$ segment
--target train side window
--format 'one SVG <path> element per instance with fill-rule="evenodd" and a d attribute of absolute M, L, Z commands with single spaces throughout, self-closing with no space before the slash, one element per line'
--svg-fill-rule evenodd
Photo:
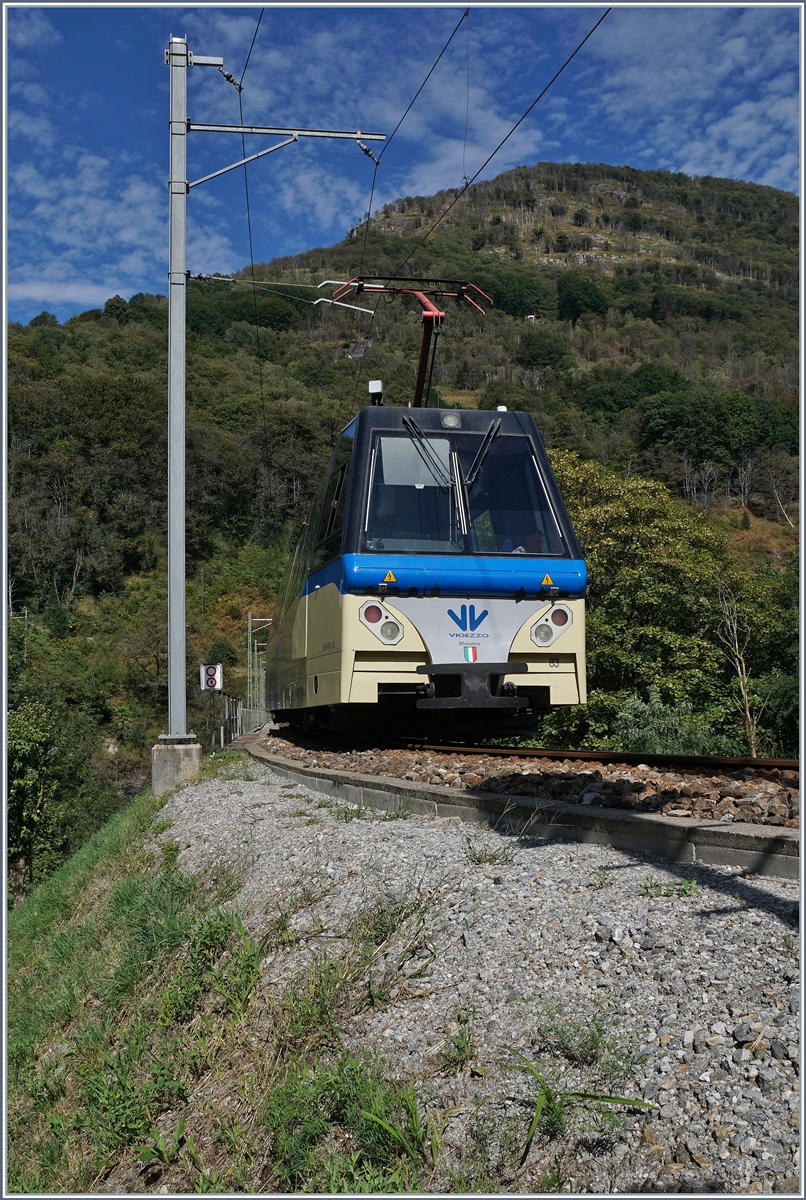
<path fill-rule="evenodd" d="M 344 435 L 338 444 L 333 468 L 328 485 L 321 513 L 316 541 L 316 548 L 311 565 L 312 570 L 318 569 L 337 557 L 341 550 L 341 542 L 347 497 L 349 489 L 350 467 L 353 444 L 353 437 Z"/>

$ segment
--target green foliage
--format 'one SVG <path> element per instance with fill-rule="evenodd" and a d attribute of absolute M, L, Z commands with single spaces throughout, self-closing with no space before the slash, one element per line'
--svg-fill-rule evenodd
<path fill-rule="evenodd" d="M 685 898 L 690 896 L 695 897 L 701 895 L 695 879 L 682 879 L 676 883 L 669 881 L 665 882 L 659 881 L 650 873 L 645 879 L 640 889 L 643 895 L 649 898 L 672 897 Z"/>
<path fill-rule="evenodd" d="M 473 1013 L 468 1010 L 460 1007 L 455 1014 L 456 1030 L 446 1034 L 443 1051 L 444 1065 L 449 1072 L 457 1072 L 468 1066 L 475 1056 L 476 1048 L 476 1038 L 471 1022 Z"/>
<path fill-rule="evenodd" d="M 701 755 L 727 753 L 733 748 L 720 743 L 703 717 L 693 714 L 691 703 L 684 701 L 672 706 L 663 704 L 658 687 L 651 686 L 648 690 L 648 702 L 636 699 L 628 700 L 616 718 L 614 734 L 614 747 L 626 751 L 653 754 L 686 754 Z"/>
<path fill-rule="evenodd" d="M 538 1069 L 537 1065 L 519 1052 L 512 1051 L 520 1061 L 520 1068 L 525 1070 L 538 1082 L 538 1093 L 534 1103 L 534 1110 L 521 1157 L 521 1166 L 526 1160 L 539 1127 L 548 1140 L 556 1139 L 565 1131 L 572 1113 L 582 1104 L 591 1103 L 601 1106 L 612 1105 L 651 1109 L 657 1107 L 646 1101 L 586 1091 L 567 1090 Z"/>
<path fill-rule="evenodd" d="M 29 327 L 56 326 L 59 324 L 58 319 L 56 315 L 47 311 L 43 311 L 29 321 Z"/>
<path fill-rule="evenodd" d="M 519 362 L 526 367 L 537 367 L 550 368 L 557 373 L 574 367 L 576 363 L 572 350 L 566 341 L 550 331 L 538 327 L 522 334 L 518 356 Z"/>
<path fill-rule="evenodd" d="M 117 295 L 107 300 L 104 306 L 103 315 L 124 322 L 128 315 L 128 304 L 122 297 Z"/>
<path fill-rule="evenodd" d="M 62 701 L 52 698 L 47 703 L 40 699 L 26 698 L 8 714 L 8 850 L 10 863 L 17 871 L 18 899 L 23 889 L 43 878 L 121 805 L 122 799 L 92 775 L 91 758 L 97 744 L 97 731 L 88 715 L 69 711 Z"/>
<path fill-rule="evenodd" d="M 584 313 L 603 313 L 607 311 L 608 305 L 607 297 L 594 279 L 575 271 L 567 271 L 559 276 L 557 282 L 557 310 L 560 320 L 569 320 L 573 325 Z"/>
<path fill-rule="evenodd" d="M 221 663 L 224 667 L 236 666 L 238 662 L 238 654 L 235 648 L 227 638 L 220 638 L 213 642 L 210 646 L 206 653 L 205 662 L 210 663 Z"/>
<path fill-rule="evenodd" d="M 718 458 L 726 452 L 734 462 L 740 461 L 744 453 L 764 447 L 782 446 L 789 454 L 797 454 L 799 424 L 797 407 L 793 404 L 785 405 L 770 399 L 720 389 L 693 387 L 671 393 L 660 391 L 648 398 L 643 406 L 642 442 L 644 446 L 669 445 L 685 451 L 696 461 Z"/>

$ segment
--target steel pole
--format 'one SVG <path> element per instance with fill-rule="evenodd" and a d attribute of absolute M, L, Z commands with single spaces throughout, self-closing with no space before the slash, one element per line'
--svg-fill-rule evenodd
<path fill-rule="evenodd" d="M 248 657 L 247 660 L 247 705 L 250 710 L 254 707 L 252 700 L 252 687 L 253 683 L 252 676 L 252 615 L 250 609 L 248 613 L 247 644 Z"/>
<path fill-rule="evenodd" d="M 169 276 L 169 380 L 168 397 L 169 419 L 168 448 L 168 739 L 187 740 L 186 694 L 185 519 L 186 267 L 187 170 L 186 165 L 188 47 L 186 39 L 171 37 L 168 50 L 170 75 Z"/>

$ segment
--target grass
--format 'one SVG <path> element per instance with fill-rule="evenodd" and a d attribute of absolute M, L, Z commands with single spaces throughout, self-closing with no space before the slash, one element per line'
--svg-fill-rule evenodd
<path fill-rule="evenodd" d="M 506 845 L 495 845 L 485 838 L 467 836 L 465 840 L 465 857 L 468 862 L 475 865 L 508 865 L 514 862 L 516 857 L 516 851 L 513 847 Z"/>
<path fill-rule="evenodd" d="M 382 1060 L 346 1050 L 342 1030 L 364 1011 L 428 994 L 431 967 L 441 951 L 432 931 L 450 889 L 446 880 L 420 877 L 393 886 L 380 875 L 359 904 L 324 928 L 331 883 L 288 885 L 262 915 L 259 929 L 232 905 L 244 873 L 225 859 L 197 877 L 182 872 L 177 844 L 159 810 L 159 802 L 146 794 L 117 816 L 9 917 L 9 1018 L 8 1189 L 40 1194 L 106 1191 L 197 1193 L 307 1192 L 367 1194 L 504 1191 L 517 1178 L 526 1132 L 523 1109 L 484 1100 L 468 1121 L 441 1099 L 446 1074 L 465 1072 L 468 1084 L 484 1075 L 486 1091 L 496 1076 L 475 1065 L 477 1043 L 470 1006 L 455 1009 L 432 1075 L 418 1084 L 393 1080 Z M 526 1102 L 531 1145 L 557 1146 L 578 1127 L 601 1139 L 611 1133 L 607 1109 L 631 1103 L 602 1086 L 631 1056 L 610 1037 L 602 1010 L 572 1021 L 558 1010 L 544 1010 L 539 1021 L 545 1054 L 560 1059 L 560 1069 L 534 1065 L 547 1087 Z M 531 1153 L 531 1191 L 547 1191 L 564 1178 L 559 1154 L 538 1163 Z M 214 769 L 233 770 L 229 757 Z"/>
<path fill-rule="evenodd" d="M 783 947 L 786 954 L 796 960 L 799 958 L 799 951 L 797 945 L 789 935 L 785 934 L 782 937 Z"/>
<path fill-rule="evenodd" d="M 555 1140 L 565 1133 L 574 1114 L 583 1104 L 594 1104 L 597 1112 L 601 1113 L 604 1107 L 612 1105 L 634 1108 L 657 1108 L 651 1102 L 589 1091 L 567 1089 L 556 1079 L 550 1079 L 546 1073 L 540 1071 L 536 1063 L 517 1051 L 511 1051 L 519 1061 L 520 1068 L 528 1072 L 538 1085 L 537 1097 L 529 1103 L 533 1111 L 520 1161 L 521 1167 L 525 1163 L 538 1130 L 548 1141 Z"/>
<path fill-rule="evenodd" d="M 601 890 L 612 885 L 614 881 L 612 877 L 609 873 L 609 868 L 607 864 L 604 864 L 591 874 L 589 886 L 597 890 Z"/>
<path fill-rule="evenodd" d="M 222 864 L 203 880 L 177 870 L 178 844 L 169 842 L 154 851 L 154 837 L 169 827 L 155 816 L 159 802 L 143 795 L 101 831 L 9 917 L 9 1188 L 19 1192 L 82 1192 L 129 1164 L 140 1190 L 154 1190 L 164 1180 L 176 1192 L 291 1190 L 417 1192 L 439 1153 L 440 1127 L 421 1115 L 415 1092 L 386 1081 L 378 1065 L 341 1051 L 339 1019 L 365 1002 L 358 982 L 374 952 L 410 921 L 414 942 L 402 940 L 402 960 L 422 938 L 421 912 L 429 899 L 421 893 L 390 903 L 389 892 L 378 897 L 355 919 L 346 955 L 315 953 L 307 968 L 269 996 L 262 989 L 263 962 L 268 951 L 295 943 L 292 916 L 323 899 L 323 889 L 297 887 L 269 919 L 263 937 L 254 936 L 238 913 L 221 908 L 238 884 L 230 864 Z M 245 1120 L 212 1103 L 189 1108 L 190 1095 L 207 1095 L 232 1074 L 238 1077 L 238 1107 Z M 231 756 L 225 756 L 215 771 L 231 769 Z"/>
<path fill-rule="evenodd" d="M 643 895 L 649 898 L 672 897 L 683 898 L 700 896 L 700 892 L 696 880 L 692 879 L 683 879 L 675 883 L 669 881 L 665 882 L 657 880 L 653 875 L 648 874 L 640 888 Z"/>
<path fill-rule="evenodd" d="M 596 1079 L 610 1083 L 624 1081 L 647 1057 L 632 1044 L 625 1043 L 611 1034 L 609 1017 L 604 1002 L 595 1002 L 589 1011 L 582 1012 L 579 1016 L 570 1015 L 559 1003 L 546 1002 L 537 1015 L 542 1049 L 576 1067 L 594 1068 Z"/>
<path fill-rule="evenodd" d="M 447 1032 L 443 1047 L 443 1059 L 445 1069 L 452 1073 L 457 1073 L 470 1064 L 476 1054 L 476 1036 L 471 1023 L 473 1014 L 470 1010 L 460 1007 L 455 1014 L 455 1023 L 457 1027 L 455 1032 Z"/>

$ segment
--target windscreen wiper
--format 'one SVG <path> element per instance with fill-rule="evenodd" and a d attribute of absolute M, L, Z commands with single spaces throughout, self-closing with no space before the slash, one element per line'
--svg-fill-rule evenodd
<path fill-rule="evenodd" d="M 471 489 L 479 474 L 495 437 L 499 434 L 502 421 L 498 418 L 489 427 L 483 439 L 476 456 L 465 479 L 465 485 L 468 491 Z"/>
<path fill-rule="evenodd" d="M 404 415 L 402 419 L 402 423 L 412 437 L 413 443 L 438 485 L 447 490 L 451 489 L 452 482 L 439 459 L 433 450 L 423 432 L 412 419 Z"/>

